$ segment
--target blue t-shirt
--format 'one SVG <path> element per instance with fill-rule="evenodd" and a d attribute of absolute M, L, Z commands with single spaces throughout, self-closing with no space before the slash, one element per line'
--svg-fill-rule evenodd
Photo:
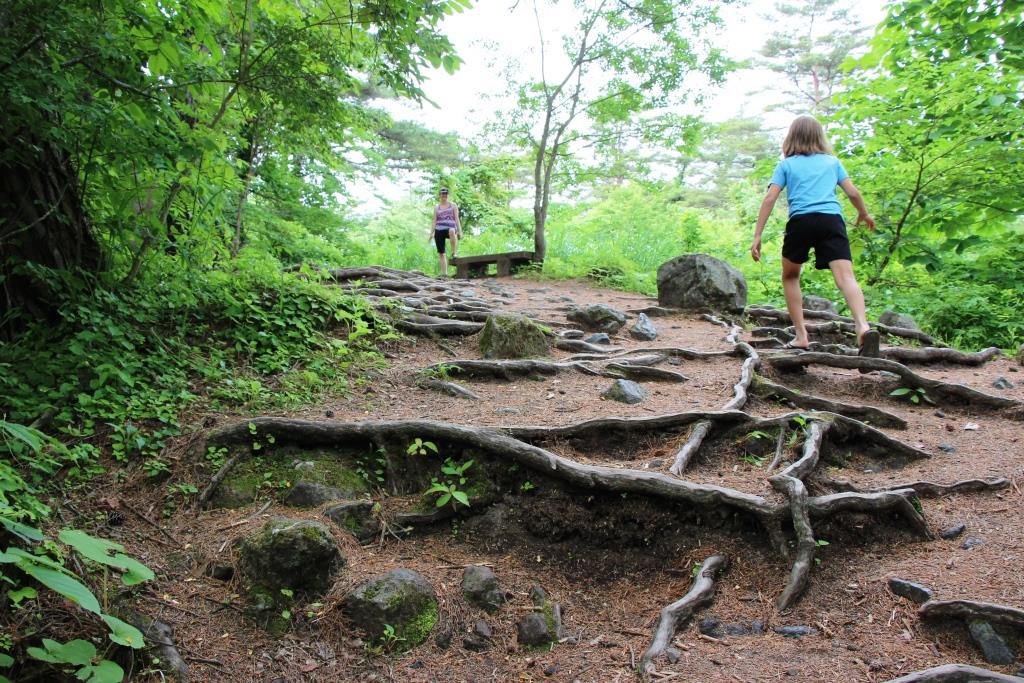
<path fill-rule="evenodd" d="M 824 213 L 842 215 L 842 210 L 836 195 L 836 186 L 849 177 L 841 163 L 836 157 L 827 154 L 820 153 L 811 155 L 796 155 L 785 158 L 775 168 L 770 182 L 787 191 L 788 211 L 789 217 L 810 213 Z"/>

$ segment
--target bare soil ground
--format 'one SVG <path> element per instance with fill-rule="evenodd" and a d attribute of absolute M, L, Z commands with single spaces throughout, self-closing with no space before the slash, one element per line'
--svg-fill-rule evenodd
<path fill-rule="evenodd" d="M 389 536 L 363 547 L 342 530 L 334 531 L 348 563 L 329 597 L 294 614 L 294 629 L 277 639 L 247 621 L 237 579 L 225 582 L 203 575 L 209 562 L 230 563 L 232 542 L 277 514 L 323 519 L 320 511 L 256 504 L 236 510 L 176 511 L 162 517 L 163 500 L 141 476 L 76 503 L 83 515 L 109 514 L 100 531 L 123 541 L 159 575 L 137 602 L 138 608 L 174 626 L 174 639 L 198 681 L 398 681 L 419 682 L 552 681 L 610 682 L 635 680 L 638 661 L 649 644 L 660 609 L 687 593 L 693 565 L 718 552 L 731 560 L 710 606 L 680 626 L 675 642 L 682 658 L 658 666 L 659 678 L 696 681 L 884 681 L 937 664 L 963 662 L 1014 674 L 1018 668 L 987 665 L 959 622 L 923 622 L 913 604 L 888 592 L 888 577 L 912 579 L 932 587 L 939 599 L 966 598 L 1024 607 L 1024 450 L 1022 422 L 991 410 L 953 405 L 915 405 L 889 394 L 900 381 L 880 374 L 815 366 L 802 373 L 761 372 L 800 391 L 842 401 L 875 405 L 905 418 L 909 427 L 882 431 L 934 456 L 926 460 L 901 462 L 852 453 L 827 461 L 826 473 L 866 489 L 919 480 L 947 483 L 972 478 L 1007 477 L 1011 485 L 1003 490 L 922 499 L 924 515 L 937 540 L 921 540 L 890 515 L 843 514 L 815 523 L 821 549 L 807 589 L 793 608 L 780 614 L 774 603 L 789 574 L 789 561 L 773 551 L 762 528 L 737 514 L 693 515 L 678 506 L 638 497 L 582 493 L 537 476 L 532 490 L 507 497 L 515 520 L 501 537 L 468 515 L 402 539 Z M 602 416 L 643 417 L 695 410 L 720 410 L 733 394 L 742 359 L 685 360 L 667 367 L 687 375 L 688 383 L 642 382 L 650 397 L 635 406 L 600 399 L 611 380 L 568 371 L 537 381 L 457 380 L 481 396 L 480 402 L 454 398 L 416 386 L 417 370 L 444 360 L 481 358 L 475 336 L 443 338 L 411 337 L 389 349 L 390 366 L 374 373 L 350 395 L 286 414 L 292 417 L 349 421 L 423 419 L 478 426 L 567 425 Z M 416 569 L 432 583 L 440 598 L 440 621 L 433 634 L 452 634 L 449 645 L 433 637 L 407 653 L 373 654 L 337 609 L 342 596 L 363 580 L 396 567 Z M 564 321 L 567 304 L 604 303 L 621 310 L 654 305 L 652 300 L 583 283 L 491 278 L 510 296 L 497 297 L 479 281 L 456 285 L 551 322 Z M 737 439 L 714 437 L 682 478 L 773 497 L 763 463 L 746 460 Z M 545 448 L 580 462 L 666 472 L 687 435 L 639 437 L 628 448 L 588 449 L 548 441 Z M 653 317 L 660 334 L 656 343 L 633 341 L 624 328 L 612 341 L 623 349 L 670 346 L 709 351 L 729 351 L 725 328 L 692 316 Z M 999 358 L 981 367 L 914 365 L 918 373 L 1024 401 L 1024 374 L 1012 359 Z M 527 651 L 516 644 L 515 623 L 529 608 L 528 590 L 539 583 L 563 609 L 567 639 L 547 649 Z M 466 605 L 460 590 L 463 567 L 488 564 L 514 599 L 493 616 Z M 728 623 L 764 622 L 764 634 L 709 638 L 701 636 L 696 622 L 710 615 Z M 463 649 L 462 637 L 478 618 L 494 629 L 493 648 L 481 653 Z M 776 416 L 793 409 L 754 397 L 746 410 L 758 416 Z M 770 630 L 783 625 L 810 626 L 813 634 L 789 638 Z M 201 489 L 207 482 L 187 467 L 184 444 L 179 474 Z M 963 537 L 942 541 L 937 532 L 958 522 L 967 525 Z M 1013 389 L 993 389 L 998 376 L 1013 381 Z M 969 550 L 961 546 L 967 537 L 983 541 Z M 217 415 L 218 426 L 241 418 Z M 158 680 L 159 673 L 141 674 L 136 680 Z M 555 350 L 556 361 L 572 354 Z"/>

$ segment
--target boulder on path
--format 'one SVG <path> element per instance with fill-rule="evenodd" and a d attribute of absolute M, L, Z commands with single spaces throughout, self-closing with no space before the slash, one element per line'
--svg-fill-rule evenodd
<path fill-rule="evenodd" d="M 833 313 L 838 313 L 835 304 L 830 300 L 824 297 L 813 295 L 804 295 L 802 305 L 805 310 L 818 311 Z"/>
<path fill-rule="evenodd" d="M 613 400 L 629 404 L 636 404 L 641 402 L 647 398 L 647 392 L 638 384 L 630 380 L 622 379 L 617 379 L 606 391 L 601 394 L 601 397 L 609 400 Z"/>
<path fill-rule="evenodd" d="M 465 569 L 462 584 L 462 591 L 467 601 L 489 612 L 497 611 L 505 603 L 505 594 L 499 587 L 497 578 L 490 568 L 483 566 L 470 566 Z"/>
<path fill-rule="evenodd" d="M 272 590 L 283 588 L 312 595 L 325 593 L 330 587 L 337 572 L 345 565 L 345 561 L 336 542 L 325 524 L 316 521 L 279 517 L 270 520 L 262 529 L 248 536 L 243 537 L 236 542 L 237 568 L 247 582 L 265 587 Z"/>
<path fill-rule="evenodd" d="M 572 308 L 566 315 L 568 320 L 579 325 L 588 331 L 604 332 L 608 334 L 614 334 L 625 325 L 627 318 L 625 314 L 604 304 L 592 304 L 585 306 Z"/>
<path fill-rule="evenodd" d="M 546 356 L 550 354 L 550 346 L 544 330 L 538 325 L 521 315 L 491 315 L 487 320 L 480 334 L 479 345 L 484 358 L 530 358 Z"/>
<path fill-rule="evenodd" d="M 304 481 L 299 481 L 289 490 L 283 501 L 286 505 L 302 508 L 316 507 L 324 503 L 345 499 L 348 493 L 339 489 L 314 482 Z"/>
<path fill-rule="evenodd" d="M 908 599 L 919 604 L 923 604 L 929 600 L 934 596 L 934 592 L 925 585 L 915 582 L 899 578 L 889 578 L 888 583 L 890 591 L 897 595 Z"/>
<path fill-rule="evenodd" d="M 271 520 L 260 530 L 236 541 L 237 567 L 244 580 L 248 601 L 248 613 L 259 620 L 268 631 L 279 634 L 288 630 L 291 622 L 280 613 L 292 606 L 295 599 L 321 596 L 329 590 L 337 573 L 345 566 L 345 560 L 328 527 L 321 522 L 281 517 Z"/>
<path fill-rule="evenodd" d="M 629 330 L 629 335 L 635 339 L 646 341 L 652 341 L 656 339 L 658 334 L 657 329 L 645 313 L 640 313 L 636 322 Z"/>
<path fill-rule="evenodd" d="M 890 310 L 885 310 L 878 319 L 878 323 L 891 327 L 901 328 L 915 330 L 919 330 L 917 323 L 911 316 L 897 313 Z"/>
<path fill-rule="evenodd" d="M 747 304 L 747 285 L 741 272 L 723 261 L 705 254 L 687 254 L 675 258 L 661 265 L 657 272 L 658 303 L 662 306 L 669 306 L 692 311 L 715 311 L 735 313 L 742 312 Z"/>
<path fill-rule="evenodd" d="M 359 586 L 345 598 L 342 604 L 343 611 L 356 627 L 375 640 L 379 639 L 385 634 L 386 626 L 393 628 L 395 636 L 404 647 L 413 647 L 420 644 L 427 638 L 437 622 L 438 614 L 438 604 L 435 591 L 426 579 L 416 571 L 404 568 L 398 568 L 373 578 Z"/>

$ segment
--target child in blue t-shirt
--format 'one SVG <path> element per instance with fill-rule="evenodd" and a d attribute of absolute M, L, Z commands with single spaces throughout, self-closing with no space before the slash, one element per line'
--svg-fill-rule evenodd
<path fill-rule="evenodd" d="M 850 247 L 840 205 L 836 197 L 835 186 L 841 187 L 858 212 L 856 224 L 865 223 L 871 231 L 876 227 L 861 196 L 838 159 L 832 155 L 822 125 L 812 116 L 802 115 L 793 121 L 783 143 L 783 159 L 776 167 L 758 215 L 754 239 L 750 251 L 755 262 L 760 260 L 762 231 L 782 190 L 787 189 L 789 213 L 782 252 L 782 277 L 786 303 L 795 331 L 795 337 L 786 348 L 806 349 L 810 343 L 804 322 L 800 281 L 801 266 L 808 260 L 810 248 L 815 250 L 815 268 L 829 268 L 848 305 L 855 322 L 857 340 L 861 355 L 878 356 L 879 332 L 870 329 L 866 317 L 863 293 L 854 276 Z"/>

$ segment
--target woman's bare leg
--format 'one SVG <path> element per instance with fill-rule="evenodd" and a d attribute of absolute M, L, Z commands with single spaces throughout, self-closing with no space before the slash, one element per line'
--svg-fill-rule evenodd
<path fill-rule="evenodd" d="M 863 292 L 855 278 L 851 260 L 838 259 L 828 262 L 836 284 L 842 293 L 850 310 L 855 323 L 858 345 L 862 344 L 864 333 L 870 329 L 866 317 L 866 307 Z"/>
<path fill-rule="evenodd" d="M 809 345 L 809 339 L 804 321 L 802 303 L 802 295 L 800 283 L 801 264 L 795 263 L 784 257 L 782 257 L 782 281 L 787 308 L 795 330 L 795 338 L 790 344 L 794 346 L 805 347 Z"/>
<path fill-rule="evenodd" d="M 453 228 L 448 230 L 448 235 L 452 245 L 452 258 L 456 258 L 457 244 L 458 241 L 457 236 L 457 230 Z"/>
<path fill-rule="evenodd" d="M 443 251 L 439 253 L 439 275 L 442 277 L 447 277 L 448 273 L 448 269 L 446 257 L 446 253 Z"/>

